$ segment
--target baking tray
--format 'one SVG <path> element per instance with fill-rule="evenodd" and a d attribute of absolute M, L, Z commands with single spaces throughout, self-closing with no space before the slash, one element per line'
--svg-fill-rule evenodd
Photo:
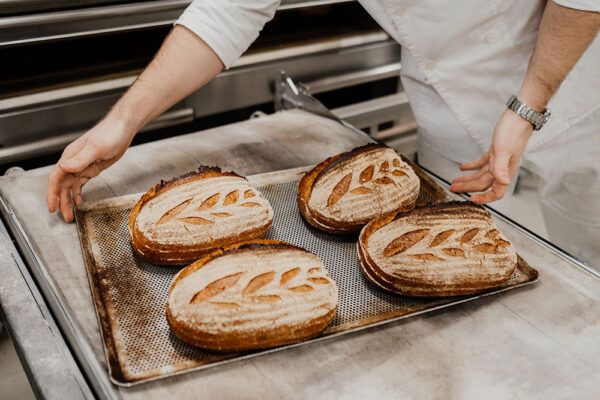
<path fill-rule="evenodd" d="M 142 194 L 135 194 L 81 205 L 76 211 L 77 225 L 97 314 L 112 383 L 121 386 L 129 386 L 174 375 L 210 367 L 324 339 L 435 310 L 534 283 L 539 279 L 539 274 L 520 257 L 515 273 L 504 285 L 480 294 L 450 298 L 418 299 L 387 293 L 368 282 L 361 273 L 356 250 L 356 235 L 336 236 L 319 231 L 306 224 L 299 213 L 296 202 L 296 191 L 299 180 L 310 167 L 294 169 L 252 176 L 248 178 L 272 204 L 275 214 L 273 226 L 265 237 L 289 242 L 305 248 L 321 257 L 339 289 L 339 301 L 337 313 L 329 326 L 316 338 L 297 344 L 248 353 L 216 354 L 204 352 L 179 340 L 169 329 L 165 318 L 166 302 L 172 278 L 182 268 L 153 265 L 135 256 L 130 246 L 127 222 L 130 210 Z M 417 202 L 427 202 L 449 200 L 448 193 L 411 162 L 421 181 L 421 191 Z"/>

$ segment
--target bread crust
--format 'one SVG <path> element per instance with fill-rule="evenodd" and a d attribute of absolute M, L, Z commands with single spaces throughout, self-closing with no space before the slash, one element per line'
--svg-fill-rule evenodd
<path fill-rule="evenodd" d="M 131 210 L 128 222 L 132 248 L 138 256 L 152 263 L 160 265 L 184 265 L 192 262 L 216 248 L 240 241 L 248 240 L 262 237 L 271 227 L 273 220 L 272 211 L 269 206 L 271 215 L 266 223 L 254 229 L 244 230 L 239 234 L 218 238 L 214 238 L 210 241 L 190 244 L 171 243 L 167 245 L 152 241 L 141 232 L 136 222 L 141 211 L 149 202 L 162 194 L 179 186 L 210 178 L 223 177 L 234 177 L 246 180 L 246 178 L 233 172 L 222 172 L 219 167 L 201 166 L 197 171 L 193 171 L 166 181 L 163 180 L 144 194 Z"/>
<path fill-rule="evenodd" d="M 316 257 L 306 250 L 282 241 L 260 239 L 236 243 L 214 251 L 204 256 L 199 260 L 179 272 L 173 280 L 169 293 L 169 299 L 167 303 L 166 316 L 168 324 L 175 335 L 187 343 L 212 352 L 236 352 L 260 349 L 295 343 L 306 340 L 319 334 L 331 322 L 337 307 L 337 288 L 332 279 L 330 283 L 335 287 L 335 305 L 324 314 L 296 325 L 286 324 L 273 324 L 267 329 L 247 329 L 239 330 L 226 328 L 238 325 L 237 321 L 232 319 L 221 324 L 211 332 L 201 327 L 201 323 L 195 323 L 173 314 L 174 302 L 172 298 L 175 288 L 187 278 L 221 257 L 242 254 L 255 255 L 262 251 L 283 250 L 294 250 Z M 247 310 L 244 315 L 249 315 Z"/>
<path fill-rule="evenodd" d="M 374 219 L 362 229 L 357 244 L 357 249 L 362 272 L 369 281 L 386 290 L 399 294 L 416 297 L 433 297 L 466 295 L 480 292 L 503 284 L 514 273 L 517 263 L 516 253 L 508 241 L 503 238 L 495 226 L 489 212 L 480 206 L 469 202 L 453 201 L 416 208 L 412 210 L 395 211 Z M 440 242 L 446 240 L 452 235 L 466 237 L 470 242 L 480 231 L 479 244 L 472 247 L 482 246 L 488 250 L 488 241 L 498 243 L 495 248 L 489 242 L 490 256 L 474 256 L 469 265 L 461 264 L 459 268 L 453 264 L 453 258 L 449 257 L 445 263 L 434 253 L 439 245 L 435 245 L 436 237 L 432 241 L 426 238 L 433 250 L 425 255 L 432 258 L 433 262 L 418 260 L 401 265 L 391 259 L 395 254 L 387 257 L 391 261 L 378 264 L 373 257 L 374 246 L 369 246 L 369 241 L 376 232 L 394 222 L 398 221 L 395 226 L 413 225 L 433 229 L 438 222 L 436 218 L 442 220 L 451 218 L 480 220 L 480 228 L 470 229 L 475 234 L 454 231 L 451 226 L 445 226 L 442 233 L 445 237 Z M 411 248 L 410 238 L 400 237 L 399 246 L 403 246 L 401 252 Z M 443 250 L 467 253 L 469 245 L 465 243 L 461 249 L 447 248 Z M 443 276 L 437 277 L 430 273 L 436 269 L 444 269 Z M 493 236 L 483 236 L 484 232 L 493 233 Z M 378 253 L 377 258 L 381 260 L 387 259 Z M 418 237 L 412 241 L 418 242 L 422 239 Z M 485 265 L 490 267 L 483 271 Z"/>
<path fill-rule="evenodd" d="M 367 223 L 380 214 L 371 215 L 355 221 L 334 219 L 326 216 L 317 210 L 309 206 L 309 202 L 315 186 L 323 177 L 339 168 L 343 168 L 350 161 L 368 153 L 374 152 L 390 148 L 386 146 L 378 144 L 368 144 L 347 152 L 332 156 L 316 166 L 304 175 L 299 184 L 297 195 L 297 202 L 301 213 L 304 218 L 309 224 L 318 229 L 335 234 L 347 234 L 357 232 Z M 419 185 L 414 191 L 400 203 L 396 204 L 395 209 L 404 208 L 413 208 L 419 193 Z M 411 170 L 411 166 L 402 161 Z M 359 171 L 351 171 L 358 173 Z"/>

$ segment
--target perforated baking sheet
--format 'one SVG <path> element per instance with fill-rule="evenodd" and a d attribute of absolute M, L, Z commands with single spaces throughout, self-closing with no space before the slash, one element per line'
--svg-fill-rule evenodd
<path fill-rule="evenodd" d="M 129 386 L 139 383 L 286 348 L 290 346 L 243 354 L 210 354 L 186 344 L 171 333 L 165 318 L 166 302 L 171 281 L 180 268 L 153 265 L 134 256 L 129 240 L 127 221 L 130 209 L 139 198 L 139 194 L 84 205 L 76 211 L 79 232 L 104 343 L 112 381 L 118 385 Z M 356 251 L 356 236 L 337 236 L 321 232 L 306 224 L 297 209 L 296 196 L 298 181 L 308 168 L 304 168 L 254 176 L 249 178 L 272 204 L 275 216 L 273 225 L 266 238 L 282 240 L 301 246 L 321 257 L 339 288 L 339 305 L 334 319 L 325 331 L 311 342 L 471 300 L 486 295 L 518 287 L 535 282 L 539 274 L 520 258 L 516 272 L 504 286 L 481 294 L 456 298 L 422 299 L 405 297 L 386 292 L 366 281 L 361 272 Z M 418 202 L 444 201 L 448 194 L 421 171 L 416 169 L 423 185 Z"/>

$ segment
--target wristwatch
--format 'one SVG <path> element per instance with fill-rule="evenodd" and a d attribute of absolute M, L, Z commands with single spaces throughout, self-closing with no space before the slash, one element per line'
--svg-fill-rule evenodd
<path fill-rule="evenodd" d="M 533 124 L 535 130 L 540 130 L 544 124 L 548 121 L 551 115 L 551 111 L 547 108 L 541 113 L 537 111 L 528 105 L 522 102 L 513 94 L 509 99 L 506 104 L 509 109 L 513 111 L 526 120 Z"/>

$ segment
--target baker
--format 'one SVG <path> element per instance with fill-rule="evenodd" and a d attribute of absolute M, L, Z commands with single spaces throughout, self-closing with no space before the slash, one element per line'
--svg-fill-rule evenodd
<path fill-rule="evenodd" d="M 479 204 L 494 202 L 492 206 L 506 210 L 520 163 L 540 177 L 539 200 L 551 241 L 589 262 L 600 260 L 600 75 L 600 39 L 596 38 L 600 23 L 600 0 L 506 1 L 463 0 L 455 2 L 392 0 L 361 0 L 362 5 L 387 32 L 402 45 L 402 66 L 401 79 L 418 123 L 418 154 L 420 164 L 453 182 L 450 190 L 458 192 L 480 192 L 470 199 Z M 201 87 L 234 62 L 257 37 L 264 24 L 274 16 L 279 0 L 195 0 L 184 12 L 152 61 L 104 119 L 65 149 L 59 161 L 50 174 L 47 201 L 50 213 L 59 209 L 66 221 L 73 221 L 72 203 L 81 204 L 81 186 L 118 160 L 125 152 L 135 135 L 144 125 L 183 98 Z M 460 176 L 461 171 L 474 171 Z"/>

